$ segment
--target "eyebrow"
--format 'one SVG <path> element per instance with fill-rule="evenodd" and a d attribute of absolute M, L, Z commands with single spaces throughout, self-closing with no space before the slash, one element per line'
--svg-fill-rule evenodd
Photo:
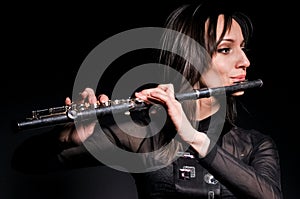
<path fill-rule="evenodd" d="M 232 39 L 224 39 L 224 38 L 220 41 L 222 42 L 223 41 L 234 42 L 234 40 Z"/>
<path fill-rule="evenodd" d="M 220 43 L 225 41 L 226 42 L 233 42 L 236 41 L 232 39 L 228 39 L 224 38 L 226 39 L 223 38 Z M 246 43 L 244 39 L 241 43 L 243 45 Z"/>

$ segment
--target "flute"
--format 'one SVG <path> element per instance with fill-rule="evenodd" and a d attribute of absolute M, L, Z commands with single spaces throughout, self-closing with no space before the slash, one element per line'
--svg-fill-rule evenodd
<path fill-rule="evenodd" d="M 82 120 L 95 119 L 95 115 L 98 118 L 107 114 L 118 113 L 124 113 L 130 111 L 141 110 L 149 108 L 149 106 L 141 100 L 136 98 L 132 99 L 125 99 L 119 100 L 109 101 L 105 106 L 98 104 L 87 106 L 83 104 L 73 104 L 69 106 L 64 106 L 45 109 L 32 111 L 32 116 L 20 122 L 17 122 L 17 131 L 25 130 L 62 124 L 70 122 L 74 122 L 74 120 Z M 239 82 L 229 86 L 209 88 L 195 89 L 191 92 L 181 93 L 176 93 L 175 97 L 178 101 L 189 100 L 194 100 L 202 98 L 207 98 L 213 96 L 218 96 L 226 94 L 230 94 L 252 88 L 261 87 L 263 83 L 261 79 L 256 80 Z"/>

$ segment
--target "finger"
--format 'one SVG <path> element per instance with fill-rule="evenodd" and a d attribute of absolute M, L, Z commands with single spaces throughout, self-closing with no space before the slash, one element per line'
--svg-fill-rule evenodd
<path fill-rule="evenodd" d="M 107 103 L 109 100 L 108 96 L 104 94 L 100 94 L 98 97 L 98 101 L 103 104 Z"/>
<path fill-rule="evenodd" d="M 150 97 L 150 93 L 153 92 L 154 89 L 145 89 L 139 92 L 137 92 L 135 93 L 135 97 L 140 99 L 146 102 L 148 101 L 147 98 L 149 95 Z"/>
<path fill-rule="evenodd" d="M 81 94 L 80 92 L 81 100 L 78 102 L 83 103 L 86 101 L 90 104 L 96 104 L 97 102 L 97 98 L 96 98 L 94 90 L 90 88 L 86 88 Z"/>
<path fill-rule="evenodd" d="M 147 101 L 147 94 L 145 94 L 141 92 L 136 92 L 135 95 L 135 97 L 140 99 L 144 101 Z"/>
<path fill-rule="evenodd" d="M 157 87 L 159 88 L 165 92 L 170 96 L 173 97 L 174 96 L 175 98 L 174 92 L 174 88 L 173 84 L 162 84 Z"/>
<path fill-rule="evenodd" d="M 151 93 L 156 92 L 162 93 L 160 94 L 166 93 L 165 91 L 167 88 L 165 86 L 161 85 L 155 88 L 147 89 L 141 90 L 143 91 L 137 92 L 136 91 L 135 96 L 140 99 L 145 101 L 146 102 L 150 102 L 148 101 L 153 102 L 151 101 L 155 100 L 151 94 Z M 161 100 L 157 99 L 155 99 L 159 101 Z"/>
<path fill-rule="evenodd" d="M 70 106 L 72 102 L 70 98 L 71 97 L 66 97 L 65 101 L 65 105 L 68 106 Z"/>
<path fill-rule="evenodd" d="M 140 92 L 135 93 L 135 96 L 140 99 L 146 102 L 147 103 L 165 103 L 169 100 L 171 99 L 175 99 L 174 92 L 174 88 L 172 84 L 160 84 L 155 88 L 145 89 Z"/>
<path fill-rule="evenodd" d="M 172 84 L 161 84 L 163 85 L 159 85 L 157 89 L 150 93 L 150 97 L 149 95 L 148 98 L 153 98 L 166 104 L 168 104 L 172 103 L 176 101 L 174 93 L 174 88 Z"/>
<path fill-rule="evenodd" d="M 139 92 L 140 94 L 145 96 L 149 96 L 151 92 L 152 92 L 156 89 L 158 88 L 152 88 L 150 89 L 145 89 Z"/>
<path fill-rule="evenodd" d="M 148 100 L 153 100 L 153 99 L 160 102 L 165 103 L 166 103 L 171 100 L 167 93 L 164 91 L 160 90 L 156 90 L 156 91 L 151 92 L 149 96 L 148 97 L 147 96 Z"/>
<path fill-rule="evenodd" d="M 168 114 L 171 116 L 178 117 L 182 114 L 180 114 L 180 109 L 178 109 L 181 105 L 179 101 L 175 100 L 177 99 L 175 98 L 172 90 L 166 91 L 158 90 L 156 91 L 151 93 L 150 97 L 147 98 L 149 98 L 151 97 L 157 101 L 160 101 L 164 106 L 168 107 Z"/>

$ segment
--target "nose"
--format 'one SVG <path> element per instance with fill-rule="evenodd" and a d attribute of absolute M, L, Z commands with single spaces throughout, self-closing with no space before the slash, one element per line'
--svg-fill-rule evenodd
<path fill-rule="evenodd" d="M 245 51 L 241 49 L 239 58 L 238 67 L 241 68 L 245 69 L 249 67 L 250 66 L 250 62 L 245 52 L 243 52 Z"/>

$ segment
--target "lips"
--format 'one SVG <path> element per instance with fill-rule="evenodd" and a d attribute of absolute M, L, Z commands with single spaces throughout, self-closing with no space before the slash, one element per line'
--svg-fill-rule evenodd
<path fill-rule="evenodd" d="M 230 78 L 234 81 L 232 82 L 238 82 L 245 81 L 246 75 L 240 75 L 236 76 Z"/>

